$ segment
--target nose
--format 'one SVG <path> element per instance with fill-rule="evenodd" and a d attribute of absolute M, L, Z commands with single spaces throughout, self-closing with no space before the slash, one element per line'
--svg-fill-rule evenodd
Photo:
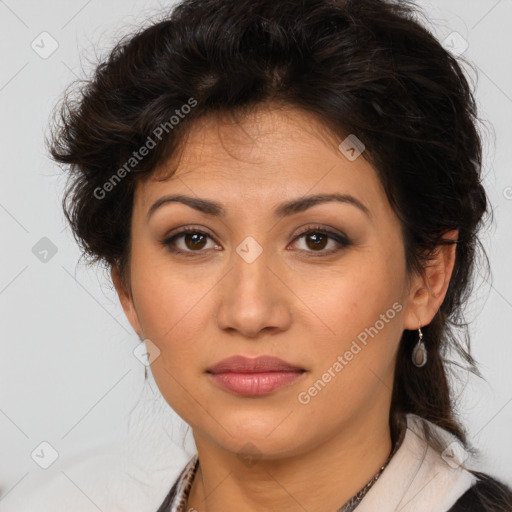
<path fill-rule="evenodd" d="M 264 333 L 285 331 L 290 327 L 292 317 L 290 297 L 292 293 L 286 284 L 286 276 L 280 275 L 279 265 L 273 264 L 264 251 L 253 261 L 247 260 L 238 254 L 234 254 L 232 267 L 223 280 L 217 312 L 217 322 L 220 329 L 236 332 L 247 338 L 255 338 Z"/>

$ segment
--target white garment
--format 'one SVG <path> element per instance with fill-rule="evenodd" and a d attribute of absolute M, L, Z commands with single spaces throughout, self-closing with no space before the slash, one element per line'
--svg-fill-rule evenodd
<path fill-rule="evenodd" d="M 368 492 L 357 508 L 357 512 L 447 512 L 454 504 L 476 481 L 476 477 L 463 467 L 469 460 L 469 454 L 453 435 L 424 419 L 408 413 L 406 434 L 402 444 L 381 475 Z M 439 434 L 444 441 L 445 450 L 440 454 L 426 443 L 422 425 L 429 425 L 431 430 Z"/>

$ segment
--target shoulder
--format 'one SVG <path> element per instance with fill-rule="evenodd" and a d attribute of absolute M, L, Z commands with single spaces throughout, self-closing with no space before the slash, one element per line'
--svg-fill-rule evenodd
<path fill-rule="evenodd" d="M 504 483 L 488 474 L 470 469 L 476 462 L 472 460 L 471 453 L 453 435 L 425 419 L 410 413 L 407 417 L 407 428 L 417 435 L 413 438 L 421 446 L 426 446 L 425 464 L 429 467 L 429 462 L 434 475 L 443 475 L 435 490 L 438 495 L 445 493 L 446 499 L 439 502 L 442 512 L 512 512 L 512 489 Z M 435 486 L 429 486 L 433 491 Z"/>
<path fill-rule="evenodd" d="M 475 484 L 466 491 L 447 512 L 512 512 L 512 489 L 505 484 L 487 474 L 479 472 L 471 471 L 477 478 Z"/>

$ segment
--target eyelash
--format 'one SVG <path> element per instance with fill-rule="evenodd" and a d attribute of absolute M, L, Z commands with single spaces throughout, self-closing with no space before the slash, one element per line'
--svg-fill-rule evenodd
<path fill-rule="evenodd" d="M 301 238 L 311 234 L 320 234 L 328 237 L 342 246 L 327 251 L 323 250 L 316 251 L 312 250 L 306 250 L 302 252 L 312 253 L 310 257 L 320 256 L 321 257 L 329 256 L 342 250 L 351 245 L 350 240 L 345 236 L 325 229 L 319 226 L 308 226 L 305 230 L 300 233 L 294 238 L 293 242 Z M 195 251 L 189 250 L 185 251 L 175 248 L 172 244 L 179 238 L 190 233 L 203 235 L 212 238 L 209 234 L 192 226 L 184 228 L 179 232 L 171 236 L 164 239 L 162 243 L 171 253 L 178 254 L 182 254 L 188 257 L 194 257 L 194 253 L 206 252 L 203 249 Z"/>

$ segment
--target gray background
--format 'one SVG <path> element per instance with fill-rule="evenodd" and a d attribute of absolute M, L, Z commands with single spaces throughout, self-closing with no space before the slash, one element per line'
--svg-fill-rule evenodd
<path fill-rule="evenodd" d="M 140 341 L 132 331 L 103 272 L 77 264 L 80 253 L 66 225 L 60 204 L 64 181 L 61 171 L 46 157 L 43 139 L 51 109 L 68 83 L 88 72 L 96 57 L 105 54 L 112 42 L 168 3 L 149 1 L 94 0 L 52 1 L 0 0 L 1 66 L 0 70 L 1 154 L 0 222 L 2 233 L 0 276 L 1 344 L 0 373 L 0 511 L 79 510 L 155 510 L 195 448 L 185 426 L 161 398 L 152 378 L 144 388 L 144 366 L 132 353 Z M 480 468 L 512 484 L 512 385 L 510 319 L 512 315 L 512 289 L 509 251 L 512 247 L 512 147 L 510 143 L 512 126 L 512 0 L 439 0 L 420 3 L 431 19 L 430 29 L 457 52 L 467 40 L 464 56 L 478 67 L 476 90 L 481 117 L 488 123 L 485 138 L 485 181 L 495 213 L 495 223 L 482 238 L 492 263 L 492 285 L 481 275 L 468 313 L 472 323 L 473 348 L 486 382 L 464 374 L 458 386 L 461 420 L 466 423 L 470 441 L 483 451 Z M 40 466 L 50 461 L 52 449 L 40 443 L 48 442 L 59 456 L 46 470 Z"/>

